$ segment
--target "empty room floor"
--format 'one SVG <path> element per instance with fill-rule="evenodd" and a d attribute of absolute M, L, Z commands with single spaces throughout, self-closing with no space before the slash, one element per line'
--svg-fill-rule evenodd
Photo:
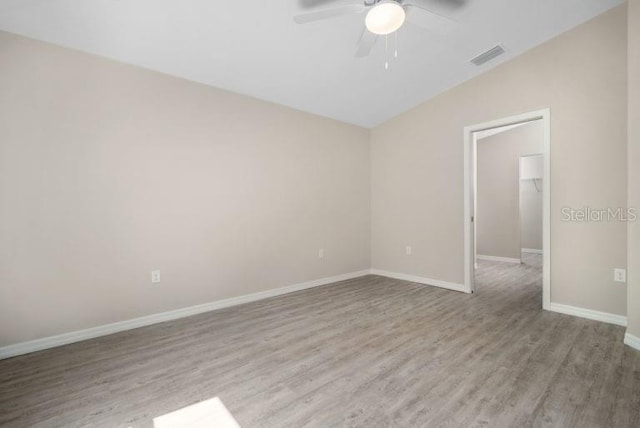
<path fill-rule="evenodd" d="M 517 426 L 640 427 L 640 354 L 623 346 L 624 328 L 541 310 L 541 285 L 539 257 L 533 256 L 520 265 L 481 261 L 477 272 L 478 292 L 473 296 L 398 280 L 369 276 L 27 355 L 0 361 L 0 427 L 152 427 L 154 417 L 218 396 L 242 427 L 360 426 L 365 427 L 485 426 L 500 427 Z"/>

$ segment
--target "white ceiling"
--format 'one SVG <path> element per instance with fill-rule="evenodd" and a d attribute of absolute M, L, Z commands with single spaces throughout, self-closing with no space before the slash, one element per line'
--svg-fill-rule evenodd
<path fill-rule="evenodd" d="M 385 48 L 380 39 L 368 58 L 354 58 L 354 52 L 363 27 L 364 15 L 343 16 L 332 20 L 300 25 L 293 23 L 293 15 L 311 10 L 309 3 L 322 3 L 320 9 L 358 1 L 332 0 L 179 0 L 0 0 L 0 29 L 106 57 L 366 127 L 375 126 L 392 117 L 619 4 L 623 0 L 430 0 L 433 10 L 457 20 L 459 29 L 445 38 L 406 23 L 398 32 L 398 58 L 385 70 Z M 468 60 L 499 43 L 507 49 L 507 54 L 482 67 L 474 67 Z"/>

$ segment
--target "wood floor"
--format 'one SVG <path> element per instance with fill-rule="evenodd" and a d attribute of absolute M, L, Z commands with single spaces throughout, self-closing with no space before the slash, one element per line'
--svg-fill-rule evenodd
<path fill-rule="evenodd" d="M 480 261 L 477 293 L 473 296 L 402 281 L 370 276 L 27 355 L 0 361 L 0 427 L 153 427 L 152 418 L 218 396 L 242 427 L 439 427 L 527 427 L 531 426 L 586 427 L 640 427 L 640 353 L 622 345 L 624 328 L 541 310 L 540 259 L 532 255 L 521 265 Z"/>

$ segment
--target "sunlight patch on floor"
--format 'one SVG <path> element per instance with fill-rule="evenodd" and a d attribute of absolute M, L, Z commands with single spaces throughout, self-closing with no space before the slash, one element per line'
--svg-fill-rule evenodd
<path fill-rule="evenodd" d="M 154 418 L 154 428 L 240 428 L 240 426 L 218 397 L 216 397 L 183 408 L 167 414 Z"/>

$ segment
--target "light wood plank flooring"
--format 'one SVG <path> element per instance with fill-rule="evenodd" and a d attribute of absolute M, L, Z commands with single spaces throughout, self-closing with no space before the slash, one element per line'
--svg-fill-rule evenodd
<path fill-rule="evenodd" d="M 152 418 L 213 397 L 219 397 L 242 427 L 494 427 L 556 426 L 561 427 L 640 427 L 640 353 L 622 345 L 624 328 L 541 310 L 540 259 L 530 255 L 522 265 L 480 261 L 477 294 L 472 296 L 402 281 L 370 276 L 49 350 L 0 361 L 0 427 L 152 427 Z"/>

